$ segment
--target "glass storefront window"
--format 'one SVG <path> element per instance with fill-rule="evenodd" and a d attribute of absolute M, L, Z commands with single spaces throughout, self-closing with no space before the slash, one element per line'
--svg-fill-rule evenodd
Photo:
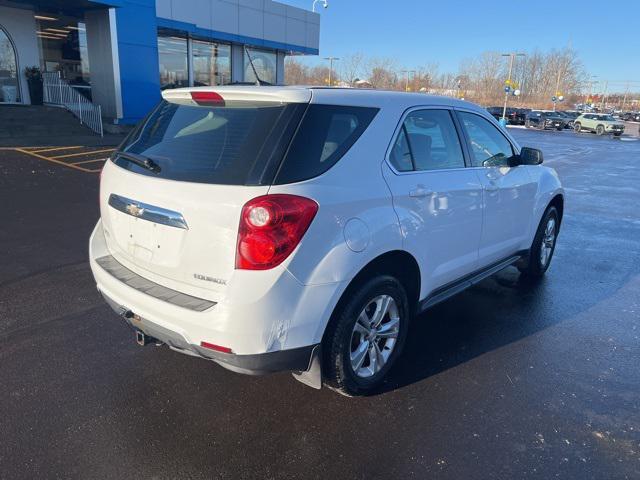
<path fill-rule="evenodd" d="M 160 30 L 158 33 L 158 44 L 160 71 L 160 84 L 162 90 L 174 88 L 189 87 L 188 60 L 188 54 L 187 39 Z"/>
<path fill-rule="evenodd" d="M 276 73 L 277 57 L 275 52 L 248 48 L 248 52 L 251 57 L 254 66 L 261 80 L 276 85 Z M 244 56 L 244 60 L 245 82 L 256 82 L 255 74 L 251 65 L 246 50 Z"/>
<path fill-rule="evenodd" d="M 231 82 L 231 49 L 230 45 L 214 43 L 197 40 L 192 40 L 193 69 L 193 74 L 194 86 L 204 86 L 223 85 Z"/>
<path fill-rule="evenodd" d="M 60 72 L 61 77 L 67 81 L 86 97 L 91 99 L 91 89 L 90 68 L 87 41 L 86 26 L 82 17 L 46 14 L 36 14 L 37 26 L 37 33 L 42 69 L 46 72 Z"/>
<path fill-rule="evenodd" d="M 0 103 L 16 103 L 20 102 L 20 91 L 18 83 L 16 53 L 13 44 L 6 33 L 0 25 Z"/>

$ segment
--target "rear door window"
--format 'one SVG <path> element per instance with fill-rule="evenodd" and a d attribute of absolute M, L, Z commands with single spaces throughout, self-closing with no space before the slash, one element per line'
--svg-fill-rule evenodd
<path fill-rule="evenodd" d="M 274 183 L 279 184 L 293 183 L 316 177 L 327 171 L 340 160 L 364 132 L 378 112 L 377 108 L 314 104 L 310 104 L 307 110 L 278 173 Z"/>
<path fill-rule="evenodd" d="M 412 111 L 405 119 L 390 155 L 389 160 L 396 170 L 401 172 L 414 170 L 421 171 L 461 168 L 465 167 L 464 158 L 460 141 L 449 111 L 434 109 Z"/>

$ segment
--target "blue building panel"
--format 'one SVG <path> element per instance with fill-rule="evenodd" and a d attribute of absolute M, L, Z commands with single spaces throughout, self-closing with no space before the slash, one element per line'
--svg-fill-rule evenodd
<path fill-rule="evenodd" d="M 123 0 L 122 8 L 116 8 L 116 18 L 118 39 L 120 82 L 123 110 L 123 118 L 119 121 L 124 124 L 132 124 L 137 122 L 146 115 L 161 98 L 160 91 L 159 66 L 157 40 L 157 30 L 155 0 Z"/>

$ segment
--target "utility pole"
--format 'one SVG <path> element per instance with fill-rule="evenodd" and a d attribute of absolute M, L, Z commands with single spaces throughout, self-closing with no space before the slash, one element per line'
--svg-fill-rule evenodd
<path fill-rule="evenodd" d="M 510 57 L 509 69 L 508 76 L 508 83 L 505 89 L 505 96 L 503 109 L 502 120 L 506 123 L 506 111 L 509 93 L 508 87 L 510 90 L 511 79 L 513 67 L 514 60 L 516 56 L 525 56 L 525 53 L 519 53 L 514 52 L 510 53 L 505 53 L 501 55 L 504 57 Z"/>
<path fill-rule="evenodd" d="M 599 83 L 593 79 L 597 78 L 597 75 L 591 75 L 588 83 L 589 85 L 589 92 L 586 98 L 585 99 L 584 105 L 586 106 L 588 102 L 588 99 L 591 98 L 592 94 L 593 85 L 597 83 Z"/>
<path fill-rule="evenodd" d="M 335 61 L 341 60 L 339 59 L 341 58 L 330 56 L 330 57 L 326 57 L 323 59 L 328 60 L 329 60 L 330 64 L 329 77 L 329 86 L 332 86 L 333 63 Z"/>
<path fill-rule="evenodd" d="M 608 85 L 608 81 L 606 79 L 604 83 L 604 88 L 601 105 L 601 110 L 603 110 L 605 109 L 606 101 L 607 89 Z"/>
<path fill-rule="evenodd" d="M 628 94 L 629 92 L 629 81 L 627 81 L 625 89 L 625 91 L 621 108 L 622 111 L 624 112 Z"/>
<path fill-rule="evenodd" d="M 407 92 L 409 88 L 409 76 L 412 72 L 415 78 L 415 76 L 416 71 L 414 70 L 402 70 L 401 73 L 405 73 L 406 74 L 405 85 L 405 92 Z"/>

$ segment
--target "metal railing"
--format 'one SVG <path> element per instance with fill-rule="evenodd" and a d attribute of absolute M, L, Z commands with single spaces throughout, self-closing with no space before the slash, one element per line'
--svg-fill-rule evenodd
<path fill-rule="evenodd" d="M 80 124 L 85 125 L 93 131 L 103 137 L 103 128 L 101 106 L 94 104 L 70 85 L 66 80 L 62 79 L 59 72 L 45 72 L 43 75 L 43 98 L 45 104 L 56 105 L 63 106 L 80 120 Z"/>

